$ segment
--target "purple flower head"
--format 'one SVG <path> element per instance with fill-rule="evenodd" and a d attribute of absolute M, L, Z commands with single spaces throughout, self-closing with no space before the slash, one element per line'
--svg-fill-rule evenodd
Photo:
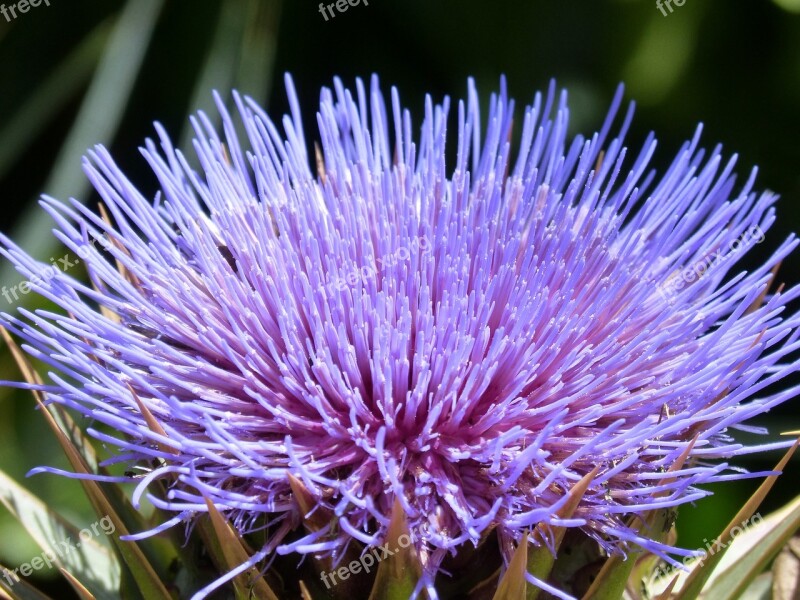
<path fill-rule="evenodd" d="M 647 166 L 656 148 L 652 135 L 634 156 L 622 144 L 633 110 L 614 128 L 621 90 L 599 134 L 568 140 L 566 94 L 537 95 L 521 117 L 520 144 L 511 146 L 514 105 L 504 90 L 492 97 L 484 132 L 474 86 L 452 117 L 448 98 L 438 106 L 428 97 L 419 138 L 394 89 L 388 106 L 374 77 L 369 87 L 323 89 L 318 117 L 320 153 L 309 152 L 291 80 L 287 85 L 292 114 L 279 127 L 252 101 L 234 94 L 244 140 L 218 97 L 224 127 L 221 137 L 203 113 L 193 119 L 198 171 L 162 131 L 141 151 L 161 184 L 155 199 L 143 197 L 101 146 L 91 151 L 83 166 L 111 215 L 107 222 L 77 202 L 42 201 L 57 225 L 55 235 L 86 264 L 91 286 L 62 271 L 38 278 L 44 267 L 4 237 L 4 255 L 66 314 L 23 310 L 1 322 L 26 341 L 26 351 L 50 364 L 47 398 L 93 419 L 89 434 L 119 451 L 111 461 L 144 468 L 133 497 L 137 505 L 142 495 L 175 517 L 140 538 L 204 513 L 207 497 L 245 533 L 269 520 L 267 543 L 253 559 L 292 552 L 340 557 L 353 540 L 369 546 L 383 542 L 395 499 L 406 513 L 429 589 L 447 554 L 495 529 L 506 559 L 525 531 L 541 522 L 580 527 L 610 552 L 623 552 L 631 541 L 660 554 L 672 550 L 631 525 L 630 515 L 703 498 L 702 484 L 746 476 L 723 461 L 784 443 L 743 448 L 729 431 L 797 394 L 796 388 L 775 392 L 772 384 L 798 369 L 798 316 L 782 314 L 799 289 L 768 292 L 772 270 L 798 243 L 791 237 L 759 269 L 742 274 L 735 265 L 773 223 L 775 194 L 754 192 L 754 174 L 737 187 L 733 160 L 699 149 L 699 129 L 659 179 Z M 334 518 L 318 531 L 296 534 L 302 515 L 289 485 L 291 473 Z M 599 470 L 571 521 L 556 515 L 572 486 L 596 466 Z M 689 461 L 668 480 L 663 475 L 692 443 Z M 170 487 L 166 500 L 147 492 L 157 479 Z M 151 429 L 139 403 L 156 418 L 164 432 Z M 454 146 L 455 165 L 446 164 L 447 143 Z"/>

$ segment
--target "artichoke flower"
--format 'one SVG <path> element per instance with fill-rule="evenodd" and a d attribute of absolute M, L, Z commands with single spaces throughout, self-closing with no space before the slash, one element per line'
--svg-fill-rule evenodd
<path fill-rule="evenodd" d="M 396 89 L 387 103 L 375 78 L 348 91 L 339 80 L 321 92 L 318 145 L 309 146 L 292 82 L 286 78 L 291 114 L 277 124 L 254 101 L 234 93 L 235 116 L 217 95 L 222 132 L 202 112 L 193 118 L 195 158 L 176 151 L 163 127 L 141 150 L 159 183 L 155 198 L 140 193 L 102 146 L 89 151 L 83 169 L 104 202 L 100 211 L 47 197 L 42 202 L 72 263 L 84 265 L 89 279 L 34 259 L 5 236 L 2 251 L 36 292 L 62 309 L 2 313 L 0 324 L 23 341 L 24 352 L 50 366 L 40 380 L 19 353 L 28 382 L 11 384 L 35 391 L 73 463 L 69 473 L 46 465 L 32 470 L 81 479 L 99 515 L 115 523 L 111 558 L 120 571 L 115 583 L 84 583 L 79 570 L 63 567 L 67 579 L 90 596 L 300 598 L 647 598 L 652 572 L 699 555 L 678 545 L 671 529 L 677 508 L 707 496 L 704 484 L 776 473 L 746 473 L 734 464 L 744 454 L 792 446 L 792 440 L 744 446 L 731 432 L 760 431 L 746 422 L 795 396 L 797 390 L 772 385 L 798 370 L 799 316 L 785 310 L 800 290 L 771 287 L 777 265 L 798 245 L 792 236 L 752 273 L 735 266 L 775 222 L 775 193 L 755 191 L 755 173 L 737 186 L 733 159 L 700 148 L 700 127 L 660 177 L 648 167 L 657 145 L 652 135 L 632 154 L 623 144 L 633 107 L 619 119 L 621 88 L 599 133 L 568 139 L 567 93 L 538 94 L 518 122 L 503 81 L 483 121 L 474 84 L 455 109 L 427 98 L 418 136 Z M 714 561 L 708 561 L 681 587 L 684 598 L 700 592 Z M 97 463 L 91 444 L 112 450 Z"/>

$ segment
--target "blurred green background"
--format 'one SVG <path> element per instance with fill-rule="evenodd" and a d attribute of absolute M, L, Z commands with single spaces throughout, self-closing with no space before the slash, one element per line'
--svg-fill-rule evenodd
<path fill-rule="evenodd" d="M 300 0 L 128 0 L 52 0 L 8 22 L 0 16 L 0 191 L 3 203 L 0 228 L 44 261 L 58 250 L 50 231 L 52 224 L 36 203 L 37 195 L 74 196 L 94 205 L 99 198 L 90 193 L 80 167 L 82 153 L 94 143 L 105 143 L 130 178 L 151 195 L 156 185 L 137 149 L 153 133 L 152 120 L 160 121 L 184 149 L 189 146 L 188 113 L 212 107 L 211 89 L 225 93 L 234 87 L 265 103 L 274 118 L 287 110 L 281 74 L 292 72 L 301 97 L 307 135 L 316 131 L 314 115 L 320 88 L 338 74 L 350 85 L 355 77 L 379 73 L 385 90 L 394 84 L 419 123 L 425 95 L 463 97 L 468 76 L 474 76 L 484 99 L 496 88 L 501 73 L 507 76 L 511 94 L 523 105 L 553 77 L 570 92 L 573 132 L 589 133 L 599 126 L 616 85 L 623 80 L 639 108 L 628 142 L 636 148 L 653 129 L 661 142 L 655 164 L 662 169 L 701 120 L 707 148 L 721 141 L 729 153 L 739 152 L 742 177 L 756 164 L 760 167 L 759 186 L 781 193 L 778 222 L 744 264 L 754 265 L 797 227 L 800 214 L 800 1 L 689 0 L 665 17 L 651 0 L 563 0 L 514 2 L 466 0 L 369 0 L 325 22 L 315 2 Z M 94 520 L 76 482 L 45 475 L 25 479 L 26 471 L 43 463 L 68 468 L 28 395 L 0 389 L 0 467 L 85 526 Z M 680 512 L 680 544 L 694 548 L 716 535 L 757 484 L 756 480 L 716 486 L 714 496 Z M 0 509 L 0 564 L 19 565 L 39 551 Z M 797 494 L 800 465 L 795 459 L 761 510 L 765 514 Z M 800 428 L 797 400 L 760 419 L 773 433 Z M 800 253 L 783 264 L 779 279 L 788 284 L 800 283 Z M 768 469 L 778 460 L 778 452 L 737 463 L 752 470 Z M 5 349 L 0 360 L 0 379 L 20 378 Z M 15 284 L 21 278 L 2 260 L 0 284 Z M 37 306 L 35 298 L 27 295 L 19 305 Z M 0 299 L 0 311 L 13 308 Z"/>

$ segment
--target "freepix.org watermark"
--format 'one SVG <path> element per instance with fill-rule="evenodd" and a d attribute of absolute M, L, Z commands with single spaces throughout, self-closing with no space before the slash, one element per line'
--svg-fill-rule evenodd
<path fill-rule="evenodd" d="M 327 6 L 323 3 L 319 3 L 319 11 L 327 22 L 329 19 L 328 15 L 329 13 L 331 18 L 335 18 L 336 14 L 334 11 L 334 6 L 339 13 L 343 13 L 347 11 L 349 7 L 354 7 L 360 4 L 361 0 L 337 0 L 335 3 L 327 4 Z M 368 6 L 368 0 L 363 0 L 364 6 Z"/>
<path fill-rule="evenodd" d="M 378 258 L 376 258 L 377 268 L 371 265 L 364 266 L 359 269 L 354 269 L 343 276 L 341 272 L 336 277 L 332 277 L 330 282 L 326 287 L 331 291 L 344 291 L 347 287 L 356 285 L 360 281 L 365 284 L 369 279 L 376 277 L 378 273 L 384 270 L 388 267 L 395 266 L 398 262 L 409 260 L 414 250 L 421 249 L 423 254 L 427 253 L 431 248 L 430 240 L 425 236 L 412 239 L 409 246 L 403 246 L 399 248 L 392 254 Z"/>
<path fill-rule="evenodd" d="M 40 285 L 50 280 L 56 276 L 60 270 L 65 272 L 76 265 L 80 263 L 80 259 L 73 259 L 68 252 L 67 254 L 60 258 L 49 257 L 52 264 L 43 269 L 39 276 L 34 276 L 29 280 L 23 281 L 10 287 L 4 286 L 0 290 L 0 295 L 10 304 L 14 301 L 19 301 L 19 294 L 26 295 L 32 290 L 32 286 Z M 93 237 L 87 245 L 81 246 L 77 252 L 78 256 L 82 259 L 86 259 L 90 254 L 89 246 L 93 247 L 95 243 L 100 243 L 104 250 L 108 250 L 112 245 L 105 236 L 98 239 Z"/>
<path fill-rule="evenodd" d="M 746 531 L 751 527 L 758 525 L 764 520 L 760 513 L 756 513 L 748 519 L 743 520 L 740 524 L 733 527 L 730 532 L 731 539 L 727 544 L 717 539 L 710 541 L 704 538 L 705 548 L 698 548 L 697 552 L 702 554 L 698 557 L 693 556 L 686 556 L 683 560 L 683 565 L 688 566 L 695 561 L 698 567 L 703 565 L 705 560 L 728 547 L 740 535 Z M 654 573 L 654 578 L 659 578 L 674 575 L 674 569 L 670 568 L 666 565 L 661 565 Z"/>
<path fill-rule="evenodd" d="M 740 237 L 730 242 L 727 248 L 721 247 L 714 253 L 709 255 L 705 259 L 674 273 L 664 282 L 656 285 L 659 294 L 668 302 L 672 303 L 676 294 L 688 284 L 698 281 L 715 268 L 726 261 L 735 254 L 755 244 L 765 241 L 765 235 L 760 226 L 756 225 L 746 230 Z"/>
<path fill-rule="evenodd" d="M 674 10 L 672 6 L 673 2 L 677 7 L 681 7 L 685 4 L 686 0 L 657 0 L 656 5 L 657 9 L 661 11 L 664 17 L 668 16 L 668 14 L 672 14 Z M 667 8 L 670 11 L 667 14 Z"/>
<path fill-rule="evenodd" d="M 347 565 L 342 566 L 332 571 L 321 573 L 321 579 L 328 589 L 349 578 L 351 574 L 370 573 L 372 568 L 378 564 L 383 560 L 392 556 L 397 553 L 402 549 L 409 547 L 414 541 L 413 531 L 407 534 L 401 534 L 397 539 L 397 543 L 399 547 L 393 550 L 389 548 L 390 542 L 385 543 L 384 545 L 372 548 L 367 551 L 357 560 L 353 560 Z M 339 579 L 337 582 L 337 575 Z"/>
<path fill-rule="evenodd" d="M 24 563 L 12 571 L 4 568 L 2 574 L 10 587 L 20 581 L 19 575 L 27 577 L 34 572 L 46 567 L 50 568 L 59 563 L 62 558 L 77 550 L 82 544 L 102 535 L 108 536 L 114 533 L 116 528 L 110 517 L 106 516 L 79 532 L 79 541 L 74 541 L 70 538 L 56 542 L 51 539 L 51 547 L 47 548 L 39 555 L 34 557 L 28 562 Z"/>
<path fill-rule="evenodd" d="M 14 3 L 7 7 L 5 4 L 0 5 L 0 12 L 5 18 L 7 22 L 11 22 L 12 19 L 16 19 L 18 15 L 16 13 L 17 9 L 21 13 L 27 13 L 31 7 L 38 7 L 43 3 L 49 8 L 50 4 L 49 0 L 18 0 L 20 2 Z"/>

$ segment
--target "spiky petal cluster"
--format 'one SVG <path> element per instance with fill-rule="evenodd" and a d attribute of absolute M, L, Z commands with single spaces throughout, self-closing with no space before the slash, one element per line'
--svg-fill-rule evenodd
<path fill-rule="evenodd" d="M 525 530 L 539 523 L 559 523 L 556 512 L 573 484 L 597 465 L 600 469 L 569 525 L 580 526 L 613 553 L 631 540 L 659 553 L 667 548 L 641 535 L 625 516 L 701 498 L 697 485 L 740 476 L 718 460 L 755 450 L 736 444 L 726 431 L 792 397 L 796 389 L 764 394 L 765 388 L 798 368 L 797 362 L 779 362 L 798 347 L 798 317 L 780 315 L 799 289 L 767 294 L 770 272 L 798 243 L 791 237 L 756 271 L 736 275 L 735 263 L 774 221 L 774 194 L 753 192 L 753 176 L 737 191 L 732 170 L 716 149 L 707 157 L 698 146 L 699 130 L 659 180 L 647 168 L 656 144 L 650 136 L 637 156 L 628 159 L 622 140 L 633 113 L 629 111 L 616 138 L 606 143 L 621 97 L 619 93 L 600 133 L 567 141 L 567 98 L 551 90 L 523 112 L 519 150 L 512 150 L 513 103 L 503 91 L 492 97 L 484 139 L 474 86 L 452 122 L 447 99 L 437 107 L 428 97 L 419 142 L 394 90 L 388 107 L 374 78 L 369 88 L 323 90 L 318 115 L 321 155 L 310 157 L 294 90 L 287 79 L 292 116 L 283 119 L 283 134 L 253 101 L 234 96 L 246 137 L 242 141 L 221 101 L 224 136 L 201 113 L 194 121 L 198 172 L 159 129 L 160 149 L 150 140 L 142 151 L 161 185 L 154 201 L 137 192 L 102 146 L 89 153 L 84 169 L 109 209 L 113 226 L 79 204 L 45 199 L 44 206 L 57 222 L 56 236 L 84 259 L 93 287 L 61 272 L 33 286 L 70 316 L 44 311 L 3 316 L 3 322 L 26 341 L 28 351 L 52 365 L 48 398 L 95 420 L 88 433 L 120 451 L 114 460 L 141 466 L 135 500 L 158 478 L 171 488 L 167 500 L 151 495 L 154 504 L 176 515 L 164 528 L 204 511 L 208 497 L 245 531 L 267 514 L 272 524 L 264 551 L 338 554 L 354 539 L 368 545 L 383 541 L 395 497 L 404 508 L 430 583 L 447 553 L 495 528 L 507 554 Z M 299 538 L 286 535 L 301 521 L 286 475 L 296 476 L 334 516 L 329 525 Z M 28 279 L 40 275 L 43 267 L 6 238 L 4 253 Z M 689 462 L 664 484 L 664 473 L 694 439 Z M 139 402 L 162 424 L 163 435 L 149 426 Z M 458 129 L 448 134 L 456 164 L 447 166 L 448 118 Z"/>

